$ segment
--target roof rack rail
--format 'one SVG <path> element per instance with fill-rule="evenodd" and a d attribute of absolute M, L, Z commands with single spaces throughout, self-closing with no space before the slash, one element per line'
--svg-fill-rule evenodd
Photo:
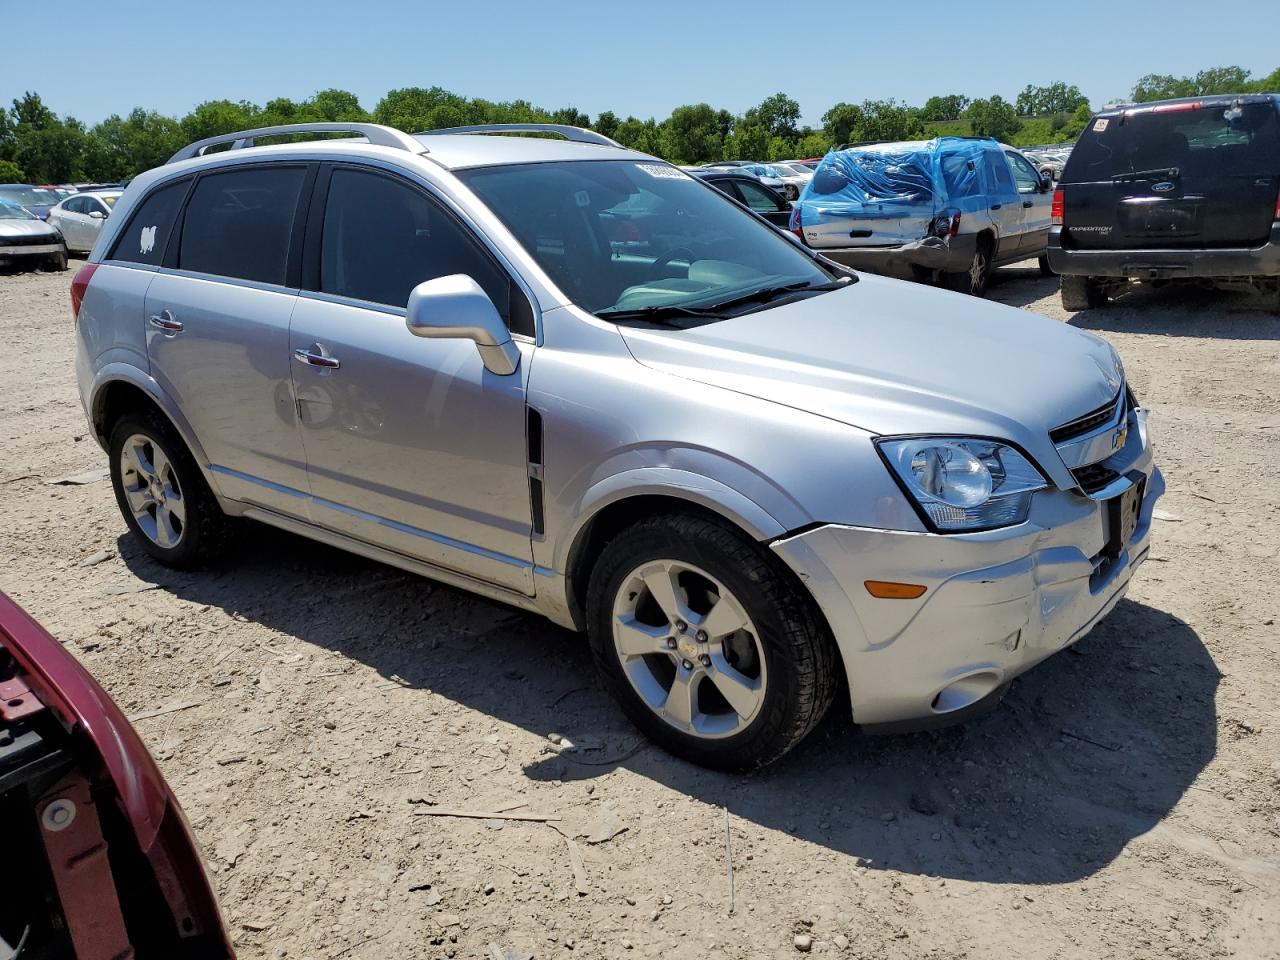
<path fill-rule="evenodd" d="M 621 148 L 621 144 L 602 134 L 588 129 L 564 124 L 544 123 L 499 123 L 443 128 L 420 132 L 416 135 L 475 134 L 544 133 L 555 133 L 572 142 L 584 143 Z"/>
<path fill-rule="evenodd" d="M 232 150 L 255 146 L 256 139 L 264 137 L 297 134 L 336 133 L 340 132 L 360 134 L 371 144 L 402 149 L 417 153 L 425 152 L 423 145 L 409 135 L 399 130 L 379 124 L 356 122 L 309 122 L 274 126 L 234 132 L 203 139 L 188 145 L 174 154 L 166 163 L 172 163 L 204 155 L 210 147 L 230 142 Z"/>

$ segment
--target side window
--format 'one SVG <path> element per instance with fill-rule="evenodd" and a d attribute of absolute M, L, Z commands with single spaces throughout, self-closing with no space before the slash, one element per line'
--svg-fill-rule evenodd
<path fill-rule="evenodd" d="M 76 197 L 65 202 L 63 206 L 64 210 L 71 213 L 84 213 L 83 205 L 84 203 L 84 198 Z"/>
<path fill-rule="evenodd" d="M 1020 194 L 1038 193 L 1040 186 L 1040 175 L 1029 162 L 1019 155 L 1011 153 L 1005 153 L 1011 166 L 1015 183 Z"/>
<path fill-rule="evenodd" d="M 750 209 L 763 213 L 772 212 L 783 209 L 779 202 L 769 191 L 750 181 L 738 180 L 735 184 Z"/>
<path fill-rule="evenodd" d="M 190 184 L 190 179 L 183 179 L 160 188 L 148 196 L 136 209 L 115 244 L 109 259 L 157 266 L 161 263 L 170 233 Z"/>
<path fill-rule="evenodd" d="M 306 170 L 300 166 L 243 168 L 205 175 L 198 180 L 184 214 L 177 264 L 179 269 L 284 286 L 295 212 Z"/>
<path fill-rule="evenodd" d="M 344 168 L 333 170 L 328 193 L 321 244 L 320 291 L 400 308 L 405 307 L 412 288 L 423 281 L 456 274 L 470 275 L 485 291 L 514 332 L 533 334 L 531 317 L 526 304 L 516 303 L 518 317 L 512 318 L 512 281 L 455 218 L 424 191 L 385 175 Z M 524 301 L 523 293 L 513 299 Z"/>
<path fill-rule="evenodd" d="M 1006 196 L 1016 192 L 1011 173 L 1003 151 L 993 149 L 986 151 L 983 155 L 987 164 L 994 183 L 993 193 L 998 196 Z"/>
<path fill-rule="evenodd" d="M 710 185 L 730 198 L 741 203 L 745 203 L 745 201 L 740 193 L 735 189 L 733 180 L 725 178 L 707 181 Z"/>

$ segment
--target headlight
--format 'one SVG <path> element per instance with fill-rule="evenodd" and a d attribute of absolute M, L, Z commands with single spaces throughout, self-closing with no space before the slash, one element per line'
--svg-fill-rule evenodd
<path fill-rule="evenodd" d="M 886 461 L 919 507 L 940 532 L 962 532 L 1008 526 L 1024 522 L 1027 518 L 1033 493 L 1046 487 L 1047 481 L 1025 456 L 1009 445 L 990 440 L 963 438 L 910 438 L 879 440 L 878 445 Z"/>

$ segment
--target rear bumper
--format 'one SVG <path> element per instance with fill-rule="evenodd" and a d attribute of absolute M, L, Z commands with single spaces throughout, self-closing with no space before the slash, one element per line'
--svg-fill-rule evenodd
<path fill-rule="evenodd" d="M 1048 257 L 1051 268 L 1058 274 L 1124 278 L 1138 280 L 1280 276 L 1280 221 L 1276 221 L 1267 244 L 1255 248 L 1083 250 L 1064 248 L 1061 241 L 1062 226 L 1051 227 L 1048 245 Z"/>
<path fill-rule="evenodd" d="M 888 276 L 912 278 L 914 268 L 952 272 L 968 270 L 976 247 L 976 235 L 961 234 L 948 239 L 929 237 L 907 244 L 891 247 L 871 247 L 811 248 L 818 254 L 846 266 Z"/>
<path fill-rule="evenodd" d="M 939 535 L 828 525 L 774 543 L 772 547 L 808 587 L 830 625 L 843 660 L 855 722 L 881 731 L 946 724 L 994 707 L 1013 678 L 1085 636 L 1123 598 L 1133 573 L 1149 552 L 1153 509 L 1165 487 L 1146 442 L 1127 466 L 1126 476 L 1145 485 L 1137 525 L 1127 545 L 1113 556 L 1104 549 L 1110 535 L 1107 504 L 1076 491 L 1047 490 L 1037 495 L 1029 521 L 1016 527 L 967 535 Z M 864 588 L 866 579 L 925 584 L 926 593 L 916 600 L 876 599 Z"/>

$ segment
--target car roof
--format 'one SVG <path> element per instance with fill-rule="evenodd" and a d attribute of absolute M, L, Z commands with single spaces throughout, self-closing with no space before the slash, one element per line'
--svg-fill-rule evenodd
<path fill-rule="evenodd" d="M 1261 103 L 1270 102 L 1280 105 L 1280 95 L 1274 94 L 1213 94 L 1211 95 L 1197 96 L 1133 103 L 1111 105 L 1097 112 L 1096 116 L 1109 117 L 1132 111 L 1153 111 L 1158 108 L 1186 104 L 1198 103 L 1204 106 L 1227 106 L 1238 101 L 1242 103 Z"/>
<path fill-rule="evenodd" d="M 428 158 L 451 170 L 482 166 L 538 162 L 560 162 L 580 160 L 654 160 L 648 155 L 623 148 L 601 144 L 583 143 L 538 136 L 518 136 L 495 134 L 420 134 L 413 136 L 426 148 Z"/>

